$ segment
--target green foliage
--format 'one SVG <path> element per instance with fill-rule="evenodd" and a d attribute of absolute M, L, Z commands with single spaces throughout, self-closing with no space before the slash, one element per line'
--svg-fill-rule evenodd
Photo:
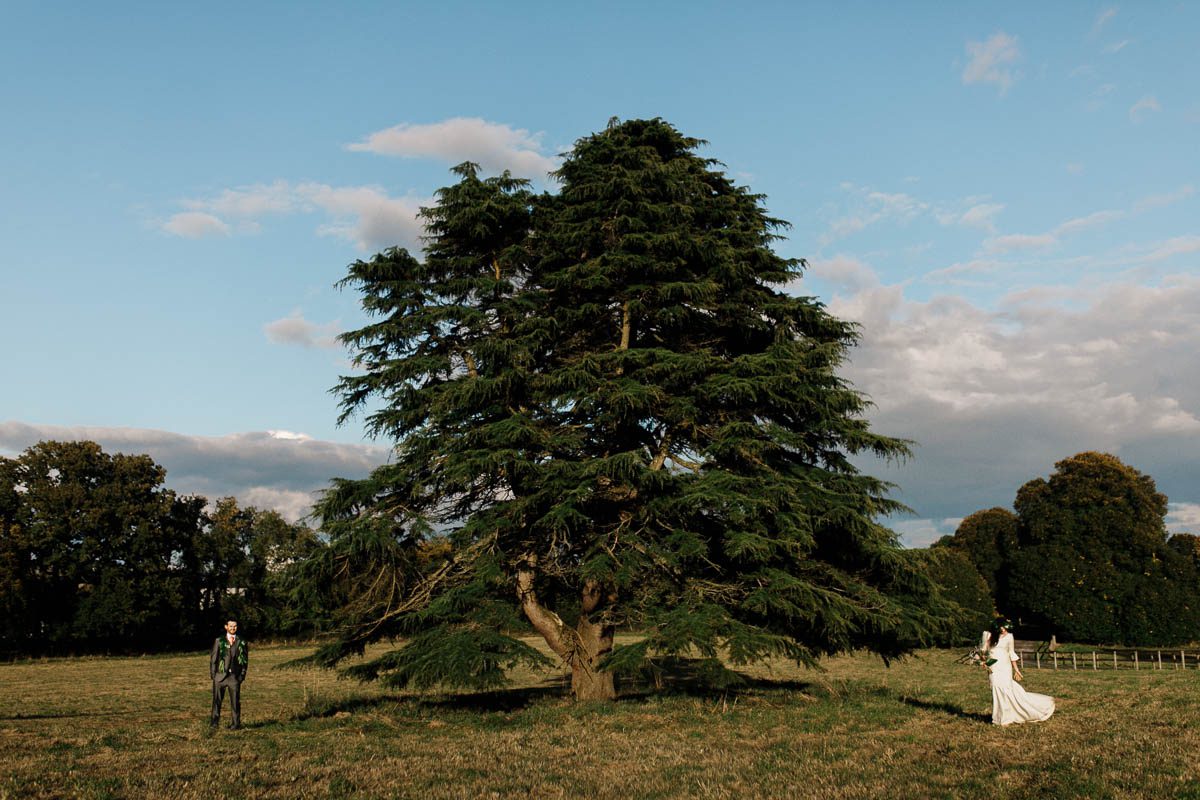
<path fill-rule="evenodd" d="M 143 643 L 164 631 L 176 635 L 188 632 L 187 593 L 175 567 L 176 556 L 188 541 L 187 523 L 195 521 L 195 505 L 161 486 L 166 473 L 147 456 L 107 455 L 93 442 L 41 442 L 14 459 L 0 459 L 0 506 L 0 560 L 8 574 L 5 606 L 19 613 L 5 616 L 2 637 L 5 648 L 21 651 L 66 647 L 118 640 Z"/>
<path fill-rule="evenodd" d="M 288 603 L 292 582 L 289 565 L 301 562 L 323 546 L 307 526 L 289 524 L 273 512 L 239 508 L 231 497 L 219 501 L 211 517 L 205 513 L 206 499 L 194 496 L 182 497 L 163 487 L 166 471 L 146 455 L 107 454 L 94 442 L 40 442 L 13 459 L 0 458 L 0 652 L 26 653 L 101 650 L 156 650 L 178 646 L 194 646 L 212 636 L 222 619 L 240 617 L 246 631 L 261 636 L 296 631 L 313 616 L 309 608 Z"/>
<path fill-rule="evenodd" d="M 297 596 L 300 566 L 326 548 L 312 529 L 302 524 L 289 523 L 274 511 L 240 507 L 233 497 L 218 499 L 207 520 L 208 524 L 197 532 L 196 547 L 202 579 L 201 607 L 210 620 L 209 628 L 214 628 L 222 620 L 233 618 L 258 636 L 314 632 L 328 613 L 320 598 Z"/>
<path fill-rule="evenodd" d="M 947 544 L 966 554 L 985 581 L 989 591 L 1001 607 L 1006 607 L 1008 598 L 1008 567 L 1016 553 L 1018 538 L 1018 517 L 1009 510 L 999 507 L 972 513 L 964 518 Z"/>
<path fill-rule="evenodd" d="M 922 554 L 926 558 L 930 575 L 940 588 L 947 599 L 957 604 L 961 610 L 955 618 L 953 625 L 937 643 L 946 646 L 969 645 L 978 641 L 981 632 L 988 627 L 995 614 L 993 597 L 986 582 L 969 554 L 957 546 L 936 545 Z"/>
<path fill-rule="evenodd" d="M 406 647 L 344 671 L 347 676 L 364 680 L 373 680 L 383 674 L 387 685 L 399 688 L 430 689 L 446 682 L 449 674 L 452 685 L 479 690 L 491 689 L 505 684 L 505 672 L 519 665 L 542 669 L 553 666 L 553 662 L 539 651 L 518 639 L 488 628 L 439 626 L 417 633 Z"/>
<path fill-rule="evenodd" d="M 1114 642 L 1135 645 L 1169 645 L 1195 640 L 1200 633 L 1195 561 L 1168 544 L 1164 521 L 1168 499 L 1157 491 L 1152 479 L 1110 455 L 1087 451 L 1059 462 L 1050 480 L 1036 479 L 1021 487 L 1015 505 L 1019 521 L 1019 548 L 1012 561 L 1010 613 L 1058 632 L 1062 639 L 1090 642 Z"/>
<path fill-rule="evenodd" d="M 863 646 L 892 657 L 928 638 L 942 614 L 931 583 L 876 518 L 901 507 L 887 497 L 888 484 L 859 473 L 847 458 L 856 452 L 904 458 L 907 443 L 873 433 L 864 418 L 869 402 L 836 375 L 858 332 L 812 299 L 786 293 L 804 267 L 770 249 L 784 223 L 766 214 L 761 197 L 731 183 L 714 162 L 694 154 L 701 144 L 660 120 L 631 120 L 579 140 L 558 171 L 559 192 L 538 196 L 509 174 L 483 180 L 472 163 L 454 168 L 459 182 L 438 192 L 436 206 L 422 211 L 430 234 L 423 261 L 398 248 L 352 264 L 342 285 L 357 288 L 372 322 L 344 335 L 359 372 L 340 381 L 343 417 L 364 410 L 370 431 L 395 441 L 394 458 L 363 481 L 337 481 L 317 508 L 346 577 L 341 642 L 326 654 L 356 652 L 366 642 L 401 634 L 412 637 L 406 662 L 427 679 L 453 681 L 463 674 L 425 632 L 493 628 L 520 611 L 580 677 L 607 659 L 617 626 L 645 629 L 649 644 L 605 663 L 632 668 L 635 660 L 727 649 L 742 663 L 782 654 L 806 664 L 821 655 Z M 417 563 L 418 544 L 433 530 L 445 531 L 449 550 L 439 565 Z"/>

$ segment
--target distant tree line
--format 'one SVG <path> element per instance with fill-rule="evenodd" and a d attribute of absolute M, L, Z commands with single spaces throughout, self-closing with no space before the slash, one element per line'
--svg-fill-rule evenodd
<path fill-rule="evenodd" d="M 1108 454 L 1086 451 L 1059 462 L 1049 479 L 1035 478 L 1019 488 L 1012 511 L 1002 508 L 981 509 L 965 518 L 952 536 L 944 537 L 925 553 L 933 575 L 946 592 L 967 611 L 952 637 L 958 642 L 974 641 L 996 611 L 1017 621 L 1029 639 L 1055 636 L 1064 641 L 1137 646 L 1172 645 L 1200 640 L 1200 537 L 1184 533 L 1169 536 L 1165 525 L 1168 497 L 1158 492 L 1153 479 Z"/>
<path fill-rule="evenodd" d="M 107 454 L 95 442 L 41 441 L 14 458 L 0 458 L 0 655 L 149 651 L 201 645 L 210 639 L 222 620 L 235 616 L 255 638 L 311 633 L 324 618 L 319 591 L 296 592 L 292 578 L 297 566 L 324 546 L 314 531 L 303 524 L 289 523 L 276 512 L 241 506 L 231 497 L 211 503 L 198 495 L 182 496 L 163 486 L 166 470 L 146 455 Z"/>
<path fill-rule="evenodd" d="M 223 620 L 235 616 L 257 639 L 325 632 L 365 598 L 362 580 L 377 575 L 378 563 L 396 557 L 391 535 L 359 549 L 331 546 L 307 525 L 288 522 L 275 511 L 239 506 L 235 499 L 180 495 L 164 486 L 165 470 L 146 455 L 106 454 L 97 443 L 44 441 L 13 458 L 0 458 L 0 656 L 96 652 L 145 652 L 203 645 Z M 965 517 L 954 534 L 914 554 L 944 595 L 962 609 L 942 638 L 944 644 L 972 643 L 997 612 L 1018 621 L 1023 637 L 1106 644 L 1173 645 L 1200 640 L 1200 536 L 1166 531 L 1167 500 L 1152 479 L 1108 454 L 1084 452 L 1059 462 L 1049 479 L 1036 478 L 1019 489 L 1012 509 L 988 508 Z M 448 557 L 450 546 L 445 536 L 427 536 L 412 567 L 424 574 Z"/>

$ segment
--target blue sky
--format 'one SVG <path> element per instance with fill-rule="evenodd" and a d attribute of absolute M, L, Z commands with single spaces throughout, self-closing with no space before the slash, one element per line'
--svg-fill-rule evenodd
<path fill-rule="evenodd" d="M 349 365 L 333 336 L 362 322 L 355 296 L 333 289 L 349 262 L 392 244 L 415 247 L 421 230 L 412 215 L 466 158 L 539 181 L 575 139 L 602 128 L 609 118 L 663 117 L 694 137 L 793 228 L 779 250 L 812 263 L 796 291 L 818 295 L 838 314 L 863 324 L 863 341 L 845 372 L 876 401 L 875 428 L 918 441 L 916 458 L 902 465 L 863 464 L 893 481 L 916 516 L 892 521 L 908 544 L 925 544 L 975 509 L 1010 505 L 1017 487 L 1078 451 L 1104 449 L 1154 477 L 1171 499 L 1171 529 L 1200 531 L 1200 370 L 1200 56 L 1198 3 L 816 4 L 772 3 L 400 3 L 110 4 L 5 2 L 0 35 L 0 330 L 6 343 L 0 402 L 0 454 L 12 455 L 41 438 L 93 437 L 111 450 L 152 453 L 179 490 L 238 497 L 297 516 L 330 475 L 359 475 L 386 456 L 354 423 L 336 428 L 336 400 L 327 392 Z"/>

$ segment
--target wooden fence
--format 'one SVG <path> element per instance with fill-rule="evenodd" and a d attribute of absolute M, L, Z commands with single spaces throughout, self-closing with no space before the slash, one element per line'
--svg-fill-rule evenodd
<path fill-rule="evenodd" d="M 1020 656 L 1022 669 L 1110 670 L 1163 670 L 1200 669 L 1200 652 L 1183 650 L 1157 649 L 1115 649 L 1080 652 L 1048 651 L 1044 648 L 1034 649 L 1018 648 L 1014 651 Z"/>

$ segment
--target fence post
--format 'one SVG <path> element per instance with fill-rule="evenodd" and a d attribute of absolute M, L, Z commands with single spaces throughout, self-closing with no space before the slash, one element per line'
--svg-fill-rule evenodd
<path fill-rule="evenodd" d="M 1057 652 L 1052 654 L 1053 660 L 1053 669 L 1058 670 L 1058 657 Z"/>
<path fill-rule="evenodd" d="M 1117 653 L 1114 649 L 1112 653 L 1113 657 L 1113 666 L 1114 670 L 1118 669 L 1117 658 Z"/>
<path fill-rule="evenodd" d="M 1134 658 L 1135 670 L 1139 670 L 1139 664 L 1138 651 L 1134 649 Z"/>
<path fill-rule="evenodd" d="M 1035 652 L 1036 667 L 1040 670 L 1041 666 L 1040 665 L 1040 652 Z"/>
<path fill-rule="evenodd" d="M 1077 670 L 1078 669 L 1077 665 L 1077 661 L 1075 652 L 1072 652 L 1072 658 L 1073 670 Z"/>
<path fill-rule="evenodd" d="M 1158 667 L 1159 671 L 1162 669 L 1161 650 L 1157 651 L 1156 650 Z"/>
<path fill-rule="evenodd" d="M 1098 670 L 1097 661 L 1097 656 L 1096 651 L 1092 651 L 1093 670 L 1095 671 Z"/>

